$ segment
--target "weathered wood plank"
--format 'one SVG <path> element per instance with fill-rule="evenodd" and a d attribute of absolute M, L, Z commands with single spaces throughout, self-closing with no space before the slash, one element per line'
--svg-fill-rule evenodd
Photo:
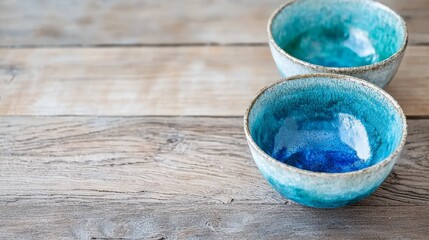
<path fill-rule="evenodd" d="M 0 117 L 0 202 L 4 204 L 8 202 L 41 203 L 63 204 L 67 202 L 76 202 L 90 204 L 107 201 L 120 203 L 159 204 L 255 203 L 260 204 L 286 203 L 286 201 L 270 187 L 260 175 L 251 159 L 242 129 L 242 118 L 171 117 Z M 389 178 L 373 196 L 360 202 L 361 206 L 399 205 L 404 206 L 429 204 L 429 120 L 409 120 L 409 138 L 402 157 Z"/>
<path fill-rule="evenodd" d="M 182 239 L 338 239 L 427 239 L 429 232 L 428 224 L 429 220 L 429 208 L 425 206 L 367 207 L 357 206 L 333 210 L 322 210 L 306 208 L 294 205 L 223 204 L 201 205 L 167 205 L 125 204 L 100 201 L 96 204 L 90 205 L 80 203 L 74 204 L 46 204 L 10 203 L 0 205 L 1 216 L 0 221 L 0 238 L 5 239 Z"/>
<path fill-rule="evenodd" d="M 74 1 L 66 0 L 60 1 L 52 0 L 33 1 L 29 0 L 21 1 L 8 0 L 0 2 L 0 46 L 20 46 L 24 45 L 39 46 L 117 44 L 146 44 L 205 43 L 259 43 L 267 41 L 266 26 L 270 14 L 286 0 L 275 0 L 259 1 L 255 0 L 239 1 L 220 0 L 188 1 L 177 1 L 155 0 L 138 1 L 130 0 L 123 1 L 105 0 Z M 429 29 L 426 25 L 429 21 L 429 3 L 425 0 L 382 0 L 383 3 L 393 8 L 403 15 L 409 26 L 411 43 L 429 43 Z"/>
<path fill-rule="evenodd" d="M 0 49 L 0 115 L 59 115 L 63 114 L 92 115 L 198 115 L 239 116 L 243 114 L 250 101 L 262 87 L 280 78 L 267 47 L 215 47 L 194 47 L 90 48 Z M 429 116 L 429 96 L 426 92 L 429 88 L 429 70 L 427 66 L 429 59 L 429 47 L 409 47 L 401 68 L 388 90 L 399 102 L 408 116 Z"/>

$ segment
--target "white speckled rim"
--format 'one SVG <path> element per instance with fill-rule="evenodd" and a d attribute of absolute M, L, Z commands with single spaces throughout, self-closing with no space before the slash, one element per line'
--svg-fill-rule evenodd
<path fill-rule="evenodd" d="M 326 73 L 318 73 L 314 74 L 297 75 L 292 77 L 282 79 L 267 86 L 260 90 L 251 102 L 244 116 L 244 129 L 246 137 L 250 145 L 267 161 L 273 163 L 279 167 L 284 168 L 290 171 L 294 171 L 304 175 L 329 177 L 353 175 L 361 174 L 385 167 L 389 163 L 395 159 L 401 152 L 405 144 L 407 133 L 407 125 L 406 118 L 400 106 L 395 99 L 382 89 L 373 84 L 363 80 L 350 76 Z M 273 158 L 263 151 L 254 141 L 249 129 L 249 114 L 258 98 L 265 93 L 265 91 L 275 86 L 284 82 L 308 78 L 313 78 L 315 77 L 321 77 L 335 79 L 340 79 L 345 81 L 357 83 L 370 90 L 377 92 L 381 96 L 390 102 L 400 115 L 403 127 L 400 143 L 393 153 L 378 163 L 366 168 L 360 170 L 341 173 L 337 173 L 315 172 L 298 168 L 281 162 Z"/>
<path fill-rule="evenodd" d="M 274 46 L 276 50 L 289 59 L 294 62 L 308 67 L 314 69 L 318 70 L 332 72 L 330 73 L 344 74 L 348 75 L 353 73 L 379 69 L 381 67 L 385 66 L 399 58 L 404 52 L 408 43 L 408 32 L 407 28 L 406 23 L 401 16 L 394 11 L 388 7 L 376 1 L 364 0 L 351 0 L 361 2 L 367 4 L 372 4 L 381 9 L 389 12 L 393 14 L 401 23 L 405 36 L 401 46 L 398 51 L 385 60 L 374 63 L 373 64 L 355 67 L 328 67 L 320 65 L 310 63 L 294 57 L 282 49 L 277 43 L 274 39 L 271 30 L 272 22 L 281 11 L 285 8 L 300 0 L 293 0 L 288 2 L 281 6 L 273 12 L 268 21 L 267 30 L 270 43 Z"/>

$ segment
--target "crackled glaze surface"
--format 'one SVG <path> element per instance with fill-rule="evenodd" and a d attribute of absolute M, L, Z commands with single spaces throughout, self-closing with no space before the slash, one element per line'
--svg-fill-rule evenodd
<path fill-rule="evenodd" d="M 301 109 L 303 113 L 309 115 L 302 117 L 298 117 L 290 116 L 279 119 L 282 122 L 273 139 L 264 139 L 268 141 L 259 143 L 263 145 L 267 144 L 273 146 L 270 155 L 274 158 L 279 160 L 285 163 L 302 169 L 319 172 L 347 172 L 362 169 L 377 161 L 374 157 L 377 146 L 371 148 L 370 143 L 370 138 L 380 141 L 379 136 L 375 133 L 369 135 L 362 121 L 356 117 L 348 113 L 316 112 L 308 114 L 305 109 Z M 334 100 L 332 104 L 339 103 Z"/>
<path fill-rule="evenodd" d="M 406 129 L 405 118 L 399 107 L 390 96 L 373 86 L 363 83 L 363 81 L 345 76 L 333 75 L 305 76 L 275 84 L 261 93 L 249 110 L 248 116 L 249 144 L 254 159 L 263 176 L 284 196 L 299 203 L 314 207 L 337 207 L 351 204 L 371 194 L 389 174 L 398 156 L 395 152 L 402 147 Z"/>
<path fill-rule="evenodd" d="M 403 56 L 407 40 L 407 33 L 405 25 L 401 17 L 386 7 L 376 2 L 363 0 L 353 0 L 349 1 L 339 0 L 314 1 L 308 0 L 297 0 L 280 9 L 272 18 L 269 23 L 270 47 L 277 66 L 282 76 L 286 77 L 301 74 L 323 72 L 344 74 L 362 78 L 383 87 L 391 81 L 398 68 Z"/>
<path fill-rule="evenodd" d="M 367 31 L 341 23 L 330 27 L 324 26 L 316 26 L 305 31 L 294 37 L 281 45 L 282 49 L 291 55 L 297 58 L 313 64 L 330 67 L 353 67 L 373 64 L 385 59 L 394 53 L 383 53 L 381 49 L 376 49 Z"/>

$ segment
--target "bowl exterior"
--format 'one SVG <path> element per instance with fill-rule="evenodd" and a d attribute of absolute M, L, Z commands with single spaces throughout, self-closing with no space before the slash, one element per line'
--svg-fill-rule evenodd
<path fill-rule="evenodd" d="M 399 55 L 394 58 L 388 59 L 384 63 L 377 66 L 362 66 L 355 70 L 351 71 L 346 68 L 332 68 L 319 66 L 316 68 L 310 64 L 300 61 L 298 61 L 286 55 L 271 41 L 269 43 L 271 52 L 275 63 L 282 77 L 290 77 L 296 75 L 319 73 L 332 73 L 352 76 L 355 77 L 366 80 L 380 87 L 384 87 L 392 80 L 396 73 L 403 58 L 405 51 L 402 51 Z"/>
<path fill-rule="evenodd" d="M 267 156 L 263 154 L 250 143 L 248 138 L 250 150 L 253 158 L 259 170 L 263 176 L 273 187 L 277 191 L 284 197 L 302 205 L 318 208 L 335 208 L 350 205 L 368 196 L 377 189 L 391 172 L 400 154 L 393 158 L 386 164 L 377 168 L 365 169 L 370 171 L 360 171 L 350 174 L 310 174 L 297 171 L 292 168 L 286 168 L 281 166 L 283 163 L 276 161 L 268 161 Z"/>

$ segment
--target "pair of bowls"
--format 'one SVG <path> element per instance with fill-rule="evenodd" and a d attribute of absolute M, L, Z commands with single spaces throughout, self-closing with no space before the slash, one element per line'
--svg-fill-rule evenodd
<path fill-rule="evenodd" d="M 251 103 L 245 115 L 244 122 L 245 132 L 254 161 L 262 174 L 275 189 L 286 198 L 306 206 L 322 208 L 334 208 L 352 204 L 374 192 L 390 173 L 404 146 L 407 132 L 406 118 L 397 102 L 381 88 L 390 82 L 398 69 L 406 48 L 408 36 L 405 23 L 399 15 L 382 4 L 367 0 L 295 0 L 284 5 L 274 12 L 268 24 L 269 43 L 274 60 L 281 74 L 285 78 L 264 88 Z"/>

